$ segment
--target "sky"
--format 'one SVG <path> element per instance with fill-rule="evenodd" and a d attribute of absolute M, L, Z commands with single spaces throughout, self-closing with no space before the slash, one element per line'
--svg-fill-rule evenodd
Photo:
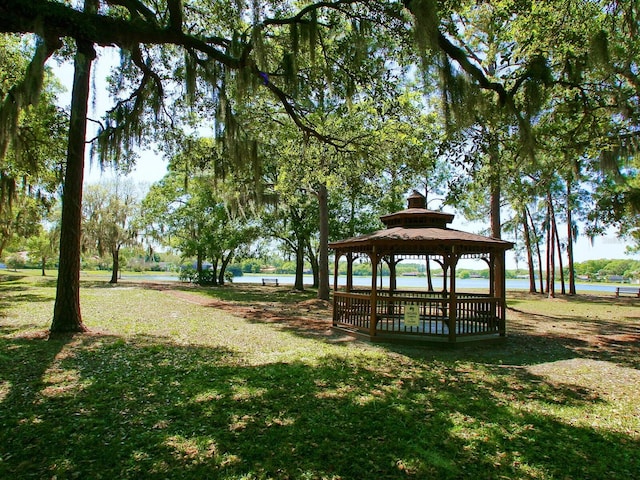
<path fill-rule="evenodd" d="M 615 231 L 611 230 L 604 235 L 591 240 L 584 236 L 579 236 L 574 248 L 574 257 L 576 262 L 602 258 L 619 259 L 640 259 L 640 255 L 629 256 L 624 252 L 628 244 L 615 236 Z M 90 114 L 92 118 L 100 119 L 110 104 L 109 96 L 102 81 L 108 74 L 111 65 L 117 64 L 118 59 L 114 49 L 106 49 L 102 48 L 99 52 L 99 56 L 93 67 L 94 80 L 91 84 L 96 86 L 91 103 Z M 163 177 L 166 172 L 167 162 L 161 154 L 150 151 L 142 151 L 134 169 L 128 177 L 146 188 Z M 70 94 L 73 75 L 73 68 L 71 64 L 65 64 L 58 66 L 53 65 L 54 71 L 68 90 L 66 94 L 60 96 L 59 102 L 61 106 L 68 107 L 70 100 Z M 102 172 L 98 164 L 92 164 L 87 151 L 87 158 L 85 170 L 85 183 L 95 183 L 114 178 L 114 173 L 109 170 Z M 481 233 L 487 226 L 477 223 L 468 223 L 458 214 L 450 227 L 475 233 Z M 506 265 L 508 269 L 526 268 L 526 262 L 521 260 L 519 264 L 515 261 L 513 251 L 507 252 Z M 471 261 L 461 266 L 465 268 L 482 269 L 485 262 Z M 89 121 L 87 137 L 91 138 L 95 133 L 93 124 Z M 563 231 L 567 228 L 560 224 L 558 228 Z"/>

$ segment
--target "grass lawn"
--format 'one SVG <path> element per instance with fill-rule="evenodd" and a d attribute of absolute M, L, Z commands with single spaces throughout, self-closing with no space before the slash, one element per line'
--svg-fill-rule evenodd
<path fill-rule="evenodd" d="M 91 333 L 47 341 L 55 292 L 55 279 L 5 271 L 0 277 L 0 478 L 85 479 L 385 479 L 640 479 L 640 300 L 595 295 L 551 300 L 516 292 L 509 297 L 508 340 L 503 344 L 446 349 L 376 345 L 355 341 L 330 330 L 330 309 L 307 293 L 293 293 L 287 287 L 235 286 L 208 289 L 127 282 L 114 286 L 85 277 L 81 293 L 84 320 Z"/>

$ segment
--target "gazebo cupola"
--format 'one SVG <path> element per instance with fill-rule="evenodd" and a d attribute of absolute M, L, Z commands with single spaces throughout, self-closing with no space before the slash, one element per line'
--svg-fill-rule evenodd
<path fill-rule="evenodd" d="M 415 190 L 408 198 L 408 205 L 407 209 L 380 217 L 381 220 L 387 228 L 399 227 L 408 228 L 418 228 L 422 227 L 445 228 L 453 221 L 455 215 L 426 209 L 426 200 L 424 196 Z"/>
<path fill-rule="evenodd" d="M 331 243 L 329 247 L 335 250 L 334 304 L 333 327 L 377 341 L 392 340 L 427 340 L 454 343 L 464 340 L 494 339 L 505 337 L 505 306 L 504 263 L 505 251 L 513 247 L 511 242 L 448 228 L 455 215 L 426 209 L 425 197 L 415 190 L 408 198 L 407 209 L 380 217 L 386 228 L 372 233 Z M 442 269 L 443 281 L 441 291 L 434 291 L 429 275 L 423 289 L 398 290 L 395 265 L 405 259 L 436 262 Z M 490 273 L 488 293 L 461 292 L 456 289 L 456 266 L 461 259 L 481 259 L 487 263 Z M 367 257 L 372 267 L 370 288 L 353 288 L 352 265 L 355 259 Z M 388 290 L 377 286 L 377 278 L 383 261 L 389 266 L 390 275 Z M 339 262 L 343 259 L 347 261 L 347 279 L 345 288 L 338 289 Z"/>

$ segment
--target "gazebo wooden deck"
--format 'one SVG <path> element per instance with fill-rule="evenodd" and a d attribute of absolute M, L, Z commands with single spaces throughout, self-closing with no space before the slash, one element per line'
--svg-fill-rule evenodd
<path fill-rule="evenodd" d="M 335 251 L 333 317 L 333 326 L 354 335 L 377 341 L 458 343 L 473 340 L 499 340 L 505 338 L 505 252 L 514 246 L 511 242 L 450 229 L 446 225 L 452 222 L 454 215 L 425 209 L 425 197 L 415 191 L 408 199 L 408 209 L 381 217 L 386 228 L 370 234 L 334 242 L 329 245 Z M 396 264 L 405 259 L 433 260 L 443 268 L 443 291 L 415 290 L 397 290 L 396 285 Z M 461 292 L 456 289 L 456 266 L 460 260 L 468 258 L 479 259 L 486 261 L 490 271 L 489 293 Z M 372 282 L 370 288 L 354 288 L 352 270 L 353 262 L 362 257 L 368 258 L 372 266 Z M 389 266 L 390 278 L 388 289 L 377 288 L 377 279 L 380 266 L 383 261 Z M 338 265 L 343 256 L 347 262 L 347 284 L 341 290 L 338 286 Z"/>

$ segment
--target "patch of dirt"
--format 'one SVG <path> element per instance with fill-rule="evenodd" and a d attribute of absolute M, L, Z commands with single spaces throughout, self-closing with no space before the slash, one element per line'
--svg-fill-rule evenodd
<path fill-rule="evenodd" d="M 289 304 L 283 304 L 275 302 L 267 302 L 249 306 L 217 299 L 212 299 L 180 290 L 176 290 L 162 286 L 154 287 L 177 298 L 206 307 L 214 308 L 226 311 L 251 321 L 264 323 L 277 324 L 284 329 L 294 330 L 298 333 L 306 336 L 321 337 L 336 342 L 354 341 L 352 337 L 336 331 L 332 329 L 332 307 L 330 302 L 317 299 L 311 299 Z"/>

